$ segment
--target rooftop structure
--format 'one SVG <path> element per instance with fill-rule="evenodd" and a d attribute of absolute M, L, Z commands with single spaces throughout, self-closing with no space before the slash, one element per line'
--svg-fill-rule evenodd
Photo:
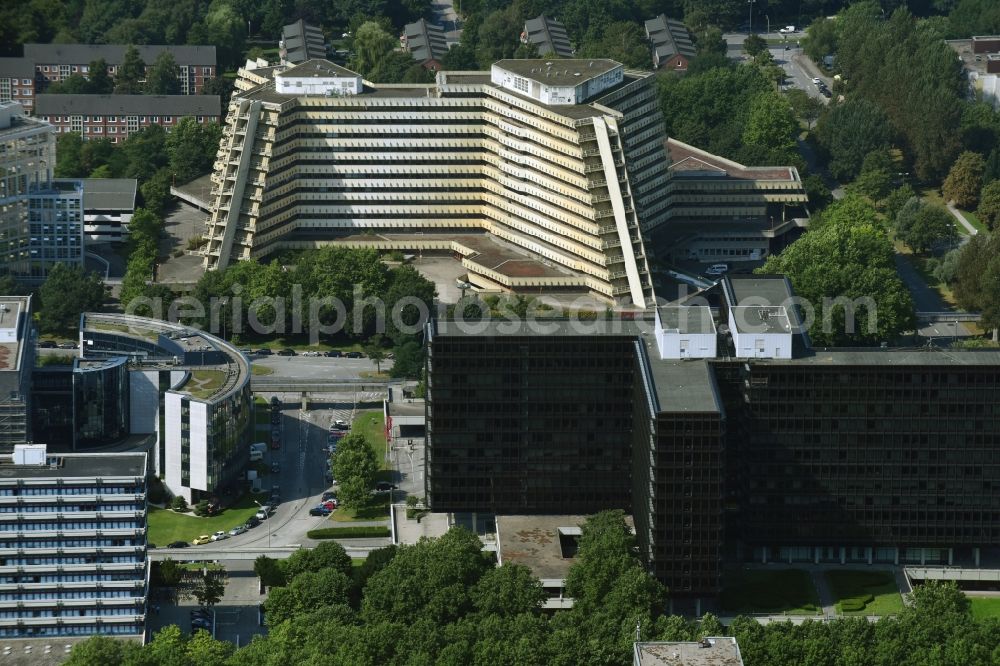
<path fill-rule="evenodd" d="M 300 19 L 292 24 L 283 26 L 281 38 L 279 42 L 279 53 L 282 64 L 296 64 L 312 59 L 326 57 L 326 49 L 324 35 L 318 27 L 308 24 L 304 20 Z"/>
<path fill-rule="evenodd" d="M 439 26 L 429 23 L 424 18 L 406 25 L 400 38 L 401 46 L 411 53 L 415 61 L 423 65 L 428 69 L 437 70 L 441 68 L 441 62 L 448 50 L 445 33 Z"/>
<path fill-rule="evenodd" d="M 624 79 L 624 66 L 612 60 L 590 59 L 549 60 L 500 60 L 491 67 L 491 79 L 494 84 L 548 105 L 582 105 L 600 93 L 622 83 Z"/>
<path fill-rule="evenodd" d="M 649 73 L 626 72 L 618 62 L 596 60 L 506 60 L 496 64 L 491 72 L 438 72 L 435 84 L 376 84 L 328 62 L 311 61 L 289 71 L 241 69 L 213 177 L 215 188 L 207 236 L 206 269 L 222 268 L 234 261 L 260 258 L 286 247 L 302 248 L 340 242 L 395 249 L 446 249 L 469 238 L 469 252 L 461 251 L 470 282 L 481 288 L 513 290 L 540 287 L 588 291 L 608 302 L 644 306 L 651 303 L 652 285 L 639 224 L 659 225 L 666 182 L 663 125 Z M 331 149 L 302 163 L 307 141 L 320 140 Z M 298 69 L 322 74 L 301 81 L 290 84 Z M 476 234 L 503 242 L 506 247 L 475 240 Z"/>
<path fill-rule="evenodd" d="M 535 18 L 526 20 L 521 37 L 522 43 L 534 45 L 539 56 L 544 57 L 551 54 L 563 58 L 571 58 L 573 54 L 573 49 L 564 25 L 556 19 L 548 17 L 543 14 Z"/>
<path fill-rule="evenodd" d="M 969 97 L 973 99 L 981 99 L 993 105 L 994 109 L 1000 109 L 1000 35 L 992 36 L 974 36 L 970 39 L 945 40 L 947 44 L 956 52 L 966 72 L 969 85 Z"/>
<path fill-rule="evenodd" d="M 668 69 L 676 71 L 685 71 L 690 60 L 696 56 L 697 52 L 687 28 L 683 22 L 675 19 L 669 19 L 662 13 L 658 17 L 645 21 L 645 27 L 647 38 L 651 41 L 654 67 Z"/>
<path fill-rule="evenodd" d="M 743 666 L 743 661 L 736 638 L 731 637 L 706 637 L 700 641 L 694 642 L 637 642 L 634 646 L 634 657 L 633 666 Z"/>

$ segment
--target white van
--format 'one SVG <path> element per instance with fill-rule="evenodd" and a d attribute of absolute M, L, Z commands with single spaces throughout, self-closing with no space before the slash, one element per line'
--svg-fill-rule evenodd
<path fill-rule="evenodd" d="M 255 462 L 263 460 L 263 452 L 258 449 L 251 449 L 250 454 L 250 462 Z"/>

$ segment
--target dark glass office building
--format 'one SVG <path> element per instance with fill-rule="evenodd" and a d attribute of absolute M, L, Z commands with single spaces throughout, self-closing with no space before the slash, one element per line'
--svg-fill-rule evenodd
<path fill-rule="evenodd" d="M 633 514 L 640 551 L 650 568 L 677 597 L 709 597 L 718 592 L 724 561 L 940 563 L 978 566 L 984 549 L 1000 547 L 1000 352 L 923 350 L 811 350 L 804 334 L 795 333 L 797 314 L 779 304 L 742 306 L 743 297 L 754 292 L 773 302 L 792 295 L 786 281 L 758 279 L 724 290 L 720 319 L 730 324 L 717 338 L 718 350 L 697 336 L 716 332 L 646 321 L 590 321 L 587 331 L 563 321 L 531 327 L 492 322 L 463 330 L 453 322 L 431 322 L 428 331 L 427 452 L 426 492 L 432 510 L 512 514 L 580 514 L 623 507 Z M 669 357 L 671 335 L 680 356 Z M 690 350 L 707 349 L 698 359 Z"/>

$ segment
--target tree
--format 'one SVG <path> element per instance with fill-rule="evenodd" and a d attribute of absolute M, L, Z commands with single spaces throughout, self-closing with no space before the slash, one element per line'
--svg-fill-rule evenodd
<path fill-rule="evenodd" d="M 385 547 L 376 549 L 369 552 L 368 556 L 357 570 L 356 574 L 358 585 L 363 589 L 369 578 L 385 568 L 390 563 L 397 553 L 397 546 L 390 545 Z"/>
<path fill-rule="evenodd" d="M 383 337 L 380 335 L 375 335 L 365 346 L 365 353 L 372 361 L 376 363 L 378 373 L 381 373 L 380 366 L 381 362 L 386 359 L 386 352 L 383 343 Z"/>
<path fill-rule="evenodd" d="M 352 507 L 362 506 L 368 499 L 375 480 L 375 475 L 379 468 L 379 462 L 375 452 L 362 434 L 352 432 L 339 441 L 336 452 L 333 456 L 333 472 L 340 485 L 339 499 L 347 506 Z"/>
<path fill-rule="evenodd" d="M 95 664 L 100 664 L 110 666 L 118 666 L 125 663 L 131 663 L 131 659 L 141 648 L 138 644 L 100 635 L 93 635 L 86 640 L 73 646 L 70 656 L 63 663 L 67 666 L 91 666 Z"/>
<path fill-rule="evenodd" d="M 519 42 L 519 34 L 522 26 L 508 9 L 493 12 L 485 17 L 479 27 L 477 36 L 476 59 L 480 68 L 487 70 L 498 60 L 512 58 Z"/>
<path fill-rule="evenodd" d="M 808 94 L 806 91 L 799 88 L 792 88 L 785 93 L 788 102 L 796 116 L 807 124 L 807 128 L 812 129 L 814 123 L 820 116 L 822 111 L 825 107 L 818 99 Z"/>
<path fill-rule="evenodd" d="M 915 325 L 912 299 L 896 272 L 893 247 L 873 206 L 856 195 L 851 194 L 831 205 L 815 218 L 809 230 L 780 253 L 769 258 L 759 272 L 787 275 L 797 295 L 807 303 L 815 316 L 808 333 L 814 344 L 821 346 L 848 345 L 871 345 L 894 339 Z M 850 325 L 853 312 L 854 326 Z"/>
<path fill-rule="evenodd" d="M 895 179 L 895 165 L 890 154 L 887 150 L 877 150 L 866 155 L 859 175 L 853 185 L 860 193 L 869 198 L 876 204 L 888 195 Z"/>
<path fill-rule="evenodd" d="M 311 549 L 299 549 L 283 562 L 283 570 L 287 580 L 291 581 L 301 574 L 308 572 L 317 572 L 325 570 L 335 570 L 349 577 L 352 572 L 352 561 L 341 544 L 333 541 L 326 541 Z"/>
<path fill-rule="evenodd" d="M 955 221 L 951 214 L 944 207 L 930 204 L 924 206 L 918 211 L 914 220 L 903 237 L 904 241 L 917 253 L 925 253 L 938 244 L 953 242 L 956 238 Z"/>
<path fill-rule="evenodd" d="M 206 631 L 198 631 L 186 642 L 185 653 L 189 664 L 200 666 L 225 666 L 233 654 L 235 646 L 227 641 L 216 640 Z"/>
<path fill-rule="evenodd" d="M 802 50 L 815 62 L 822 63 L 824 57 L 838 52 L 838 38 L 837 21 L 828 19 L 824 17 L 819 17 L 807 28 Z"/>
<path fill-rule="evenodd" d="M 371 75 L 381 66 L 383 62 L 393 50 L 396 45 L 396 40 L 379 23 L 372 21 L 365 22 L 356 30 L 353 40 L 353 48 L 355 54 L 351 60 L 351 69 L 360 73 L 371 81 Z"/>
<path fill-rule="evenodd" d="M 84 75 L 78 73 L 72 75 L 67 78 L 49 85 L 45 92 L 48 94 L 88 94 L 90 89 L 90 85 L 87 79 Z"/>
<path fill-rule="evenodd" d="M 264 586 L 271 587 L 282 586 L 286 584 L 286 580 L 283 569 L 278 560 L 270 558 L 265 555 L 259 555 L 254 562 L 254 571 Z"/>
<path fill-rule="evenodd" d="M 464 43 L 459 43 L 448 50 L 442 61 L 443 68 L 447 71 L 474 71 L 480 68 L 476 58 L 475 50 Z M 463 36 L 468 30 L 467 28 Z"/>
<path fill-rule="evenodd" d="M 508 562 L 487 572 L 470 591 L 470 596 L 478 611 L 489 615 L 510 616 L 538 611 L 545 598 L 545 593 L 538 578 L 525 566 Z"/>
<path fill-rule="evenodd" d="M 340 571 L 333 569 L 325 569 L 317 572 L 305 572 L 293 578 L 287 587 L 272 589 L 265 605 L 266 618 L 270 627 L 275 626 L 283 621 L 308 612 L 336 605 L 347 606 L 352 585 L 351 578 Z"/>
<path fill-rule="evenodd" d="M 210 607 L 216 605 L 222 598 L 225 592 L 225 583 L 224 578 L 220 575 L 216 575 L 211 572 L 204 571 L 195 584 L 191 591 L 191 595 L 196 598 L 199 604 L 203 607 Z"/>
<path fill-rule="evenodd" d="M 182 87 L 179 78 L 179 68 L 173 55 L 169 50 L 164 50 L 159 54 L 154 62 L 150 67 L 147 75 L 144 92 L 153 95 L 176 95 L 181 94 Z"/>
<path fill-rule="evenodd" d="M 748 145 L 762 147 L 779 151 L 794 151 L 796 144 L 796 138 L 799 132 L 799 126 L 792 114 L 791 108 L 783 96 L 775 92 L 767 92 L 759 95 L 752 101 L 747 121 L 743 133 L 743 142 Z"/>
<path fill-rule="evenodd" d="M 171 588 L 177 587 L 181 580 L 182 574 L 179 564 L 170 557 L 158 562 L 158 569 L 159 581 L 164 587 Z"/>
<path fill-rule="evenodd" d="M 409 340 L 414 340 L 419 337 L 432 312 L 436 291 L 435 285 L 409 264 L 395 267 L 390 273 L 390 281 L 385 294 L 385 301 L 390 314 L 386 328 L 387 335 L 396 347 Z"/>
<path fill-rule="evenodd" d="M 980 194 L 979 203 L 977 210 L 978 215 L 991 231 L 996 231 L 1000 226 L 1000 180 L 994 180 L 983 187 Z"/>
<path fill-rule="evenodd" d="M 89 63 L 88 68 L 88 79 L 87 94 L 111 94 L 114 89 L 114 81 L 108 73 L 108 65 L 104 58 L 100 58 Z"/>
<path fill-rule="evenodd" d="M 58 263 L 53 266 L 40 290 L 41 307 L 39 315 L 39 325 L 43 333 L 65 334 L 77 329 L 81 313 L 101 310 L 106 296 L 106 291 L 100 277 L 94 272 L 85 272 L 82 267 Z"/>
<path fill-rule="evenodd" d="M 751 57 L 755 59 L 760 54 L 768 50 L 767 42 L 757 34 L 753 33 L 746 38 L 743 43 L 745 52 Z"/>
<path fill-rule="evenodd" d="M 973 235 L 962 248 L 954 281 L 954 293 L 960 306 L 970 311 L 978 311 L 982 313 L 982 327 L 994 329 L 994 340 L 1000 327 L 1000 233 Z"/>
<path fill-rule="evenodd" d="M 643 28 L 638 24 L 632 21 L 618 21 L 605 27 L 592 39 L 588 40 L 583 44 L 577 57 L 594 57 L 609 58 L 622 63 L 627 67 L 638 69 L 646 69 L 650 67 L 651 56 Z"/>
<path fill-rule="evenodd" d="M 953 201 L 957 207 L 965 209 L 971 209 L 976 207 L 983 184 L 983 173 L 985 169 L 985 160 L 981 154 L 967 151 L 958 156 L 942 186 L 942 193 L 946 200 Z"/>
<path fill-rule="evenodd" d="M 83 161 L 83 139 L 79 132 L 71 132 L 58 135 L 56 146 L 56 163 L 54 175 L 60 178 L 77 178 L 86 176 L 85 167 Z"/>
<path fill-rule="evenodd" d="M 898 214 L 909 200 L 917 196 L 915 190 L 907 183 L 904 184 L 890 192 L 881 202 L 882 210 L 890 223 L 894 224 Z"/>
<path fill-rule="evenodd" d="M 829 155 L 829 170 L 834 177 L 843 182 L 851 180 L 860 172 L 865 157 L 873 151 L 886 149 L 890 146 L 891 130 L 886 114 L 874 103 L 863 99 L 848 98 L 845 103 L 834 105 L 820 118 L 816 128 L 816 139 Z"/>
<path fill-rule="evenodd" d="M 145 77 L 146 66 L 134 45 L 129 45 L 124 55 L 115 77 L 114 94 L 139 94 L 143 91 L 141 82 Z"/>
<path fill-rule="evenodd" d="M 165 144 L 171 174 L 177 184 L 183 184 L 211 170 L 222 133 L 220 126 L 216 123 L 201 124 L 191 117 L 185 117 L 179 121 L 165 139 Z"/>
<path fill-rule="evenodd" d="M 390 370 L 390 376 L 396 378 L 405 378 L 414 379 L 419 378 L 423 365 L 423 351 L 421 345 L 417 342 L 410 340 L 397 347 L 394 352 L 395 356 L 393 366 Z"/>

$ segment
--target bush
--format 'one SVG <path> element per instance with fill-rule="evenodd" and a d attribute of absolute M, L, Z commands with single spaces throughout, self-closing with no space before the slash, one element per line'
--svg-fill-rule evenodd
<path fill-rule="evenodd" d="M 188 507 L 186 499 L 182 496 L 178 495 L 178 496 L 173 497 L 170 507 L 175 511 L 180 512 L 184 512 L 188 511 Z"/>
<path fill-rule="evenodd" d="M 389 537 L 391 534 L 389 527 L 358 527 L 326 528 L 307 531 L 307 538 L 314 539 L 374 538 Z"/>
<path fill-rule="evenodd" d="M 853 612 L 862 611 L 870 603 L 874 602 L 874 596 L 871 594 L 867 594 L 862 596 L 845 598 L 840 601 L 840 608 L 842 612 Z"/>
<path fill-rule="evenodd" d="M 207 500 L 202 500 L 196 504 L 194 508 L 194 512 L 196 516 L 207 516 L 209 513 L 208 507 L 209 503 Z"/>

